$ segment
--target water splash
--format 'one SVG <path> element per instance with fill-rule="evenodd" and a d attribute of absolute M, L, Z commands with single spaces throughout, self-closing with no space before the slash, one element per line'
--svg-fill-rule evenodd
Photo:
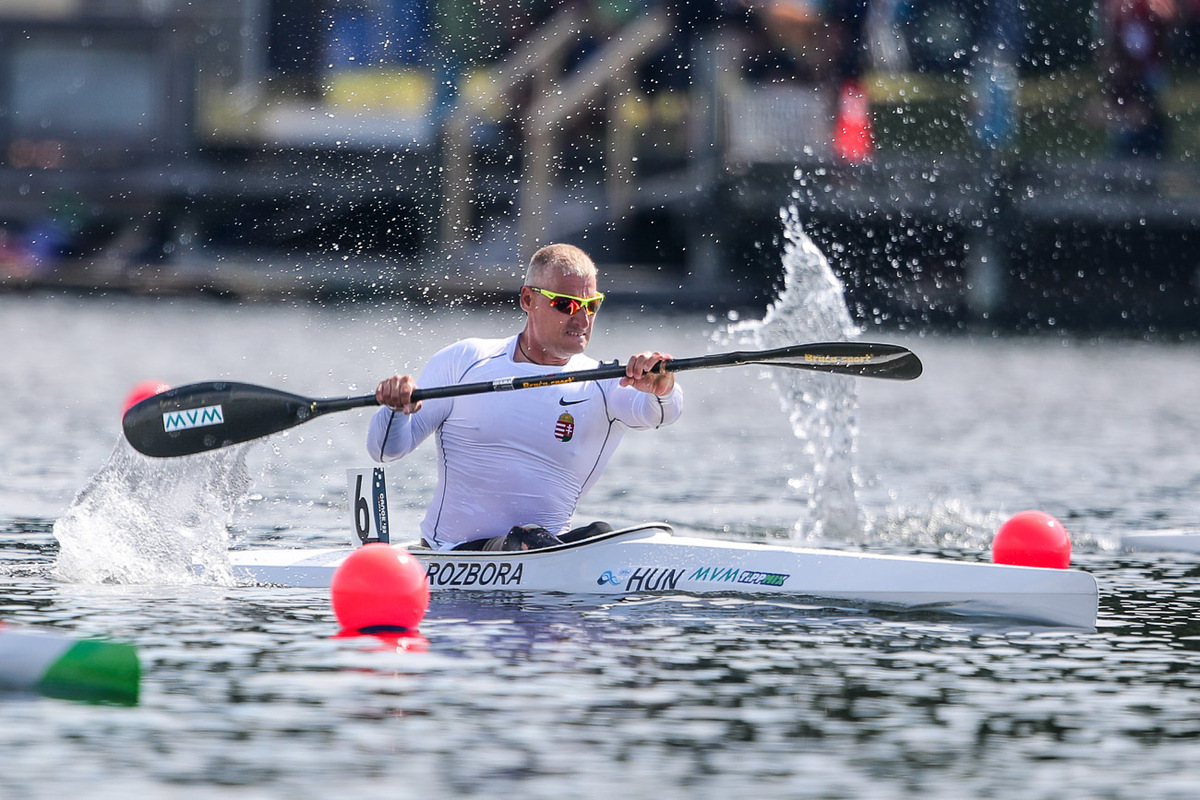
<path fill-rule="evenodd" d="M 996 511 L 980 512 L 965 502 L 956 498 L 931 497 L 927 505 L 913 507 L 901 505 L 889 506 L 880 518 L 868 521 L 872 542 L 894 545 L 908 549 L 916 548 L 930 550 L 975 553 L 988 550 L 995 532 L 1006 516 Z"/>
<path fill-rule="evenodd" d="M 84 583 L 145 584 L 234 583 L 228 557 L 228 524 L 238 506 L 246 498 L 250 480 L 245 464 L 246 446 L 179 459 L 150 460 L 136 452 L 121 438 L 107 462 L 85 486 L 52 529 L 61 546 L 54 572 L 60 580 Z"/>
<path fill-rule="evenodd" d="M 856 497 L 857 480 L 853 465 L 857 436 L 855 383 L 849 377 L 773 368 L 769 372 L 795 436 L 803 444 L 799 472 L 788 484 L 807 499 L 806 513 L 793 527 L 796 538 L 813 539 L 854 536 L 863 532 Z M 795 203 L 781 211 L 785 240 L 782 262 L 785 276 L 784 287 L 761 320 L 734 323 L 719 337 L 723 344 L 762 349 L 815 341 L 845 341 L 861 333 L 851 319 L 844 297 L 844 286 L 830 268 L 828 260 L 803 230 Z"/>

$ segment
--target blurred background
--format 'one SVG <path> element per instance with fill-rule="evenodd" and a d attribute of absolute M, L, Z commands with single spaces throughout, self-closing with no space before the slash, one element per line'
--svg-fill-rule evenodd
<path fill-rule="evenodd" d="M 204 292 L 235 297 L 324 297 L 389 292 L 419 297 L 484 299 L 514 287 L 533 248 L 553 240 L 579 243 L 603 265 L 617 296 L 681 307 L 765 307 L 780 282 L 783 218 L 794 212 L 844 283 L 852 313 L 864 325 L 1197 332 L 1200 316 L 1200 0 L 283 0 L 0 0 L 0 287 L 7 291 Z"/>

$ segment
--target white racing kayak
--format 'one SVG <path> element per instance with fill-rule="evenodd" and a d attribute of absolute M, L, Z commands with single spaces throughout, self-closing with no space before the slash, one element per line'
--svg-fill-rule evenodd
<path fill-rule="evenodd" d="M 1121 536 L 1121 544 L 1123 548 L 1134 551 L 1179 552 L 1186 553 L 1200 553 L 1200 529 L 1163 529 L 1161 530 L 1143 531 L 1125 534 Z"/>
<path fill-rule="evenodd" d="M 876 555 L 678 536 L 666 524 L 650 524 L 602 534 L 583 541 L 532 551 L 504 552 L 434 551 L 414 543 L 392 545 L 412 552 L 423 563 L 431 591 L 589 594 L 615 598 L 663 594 L 744 596 L 780 600 L 822 599 L 859 607 L 935 612 L 978 617 L 999 617 L 1045 624 L 1089 628 L 1096 626 L 1098 591 L 1094 576 L 1082 571 L 1000 565 L 932 558 Z M 237 550 L 229 552 L 235 576 L 263 583 L 299 587 L 328 587 L 337 568 L 354 548 Z"/>

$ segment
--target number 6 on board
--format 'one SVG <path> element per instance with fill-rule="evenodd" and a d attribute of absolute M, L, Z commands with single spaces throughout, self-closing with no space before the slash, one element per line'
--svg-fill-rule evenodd
<path fill-rule="evenodd" d="M 361 544 L 376 542 L 389 543 L 388 513 L 385 474 L 383 467 L 347 470 L 350 507 L 355 534 Z"/>

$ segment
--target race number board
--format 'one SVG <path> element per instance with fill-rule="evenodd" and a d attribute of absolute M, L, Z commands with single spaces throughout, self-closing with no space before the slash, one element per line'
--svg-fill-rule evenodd
<path fill-rule="evenodd" d="M 389 543 L 388 509 L 384 468 L 379 467 L 347 470 L 350 512 L 352 517 L 354 532 L 360 544 L 376 542 Z"/>

